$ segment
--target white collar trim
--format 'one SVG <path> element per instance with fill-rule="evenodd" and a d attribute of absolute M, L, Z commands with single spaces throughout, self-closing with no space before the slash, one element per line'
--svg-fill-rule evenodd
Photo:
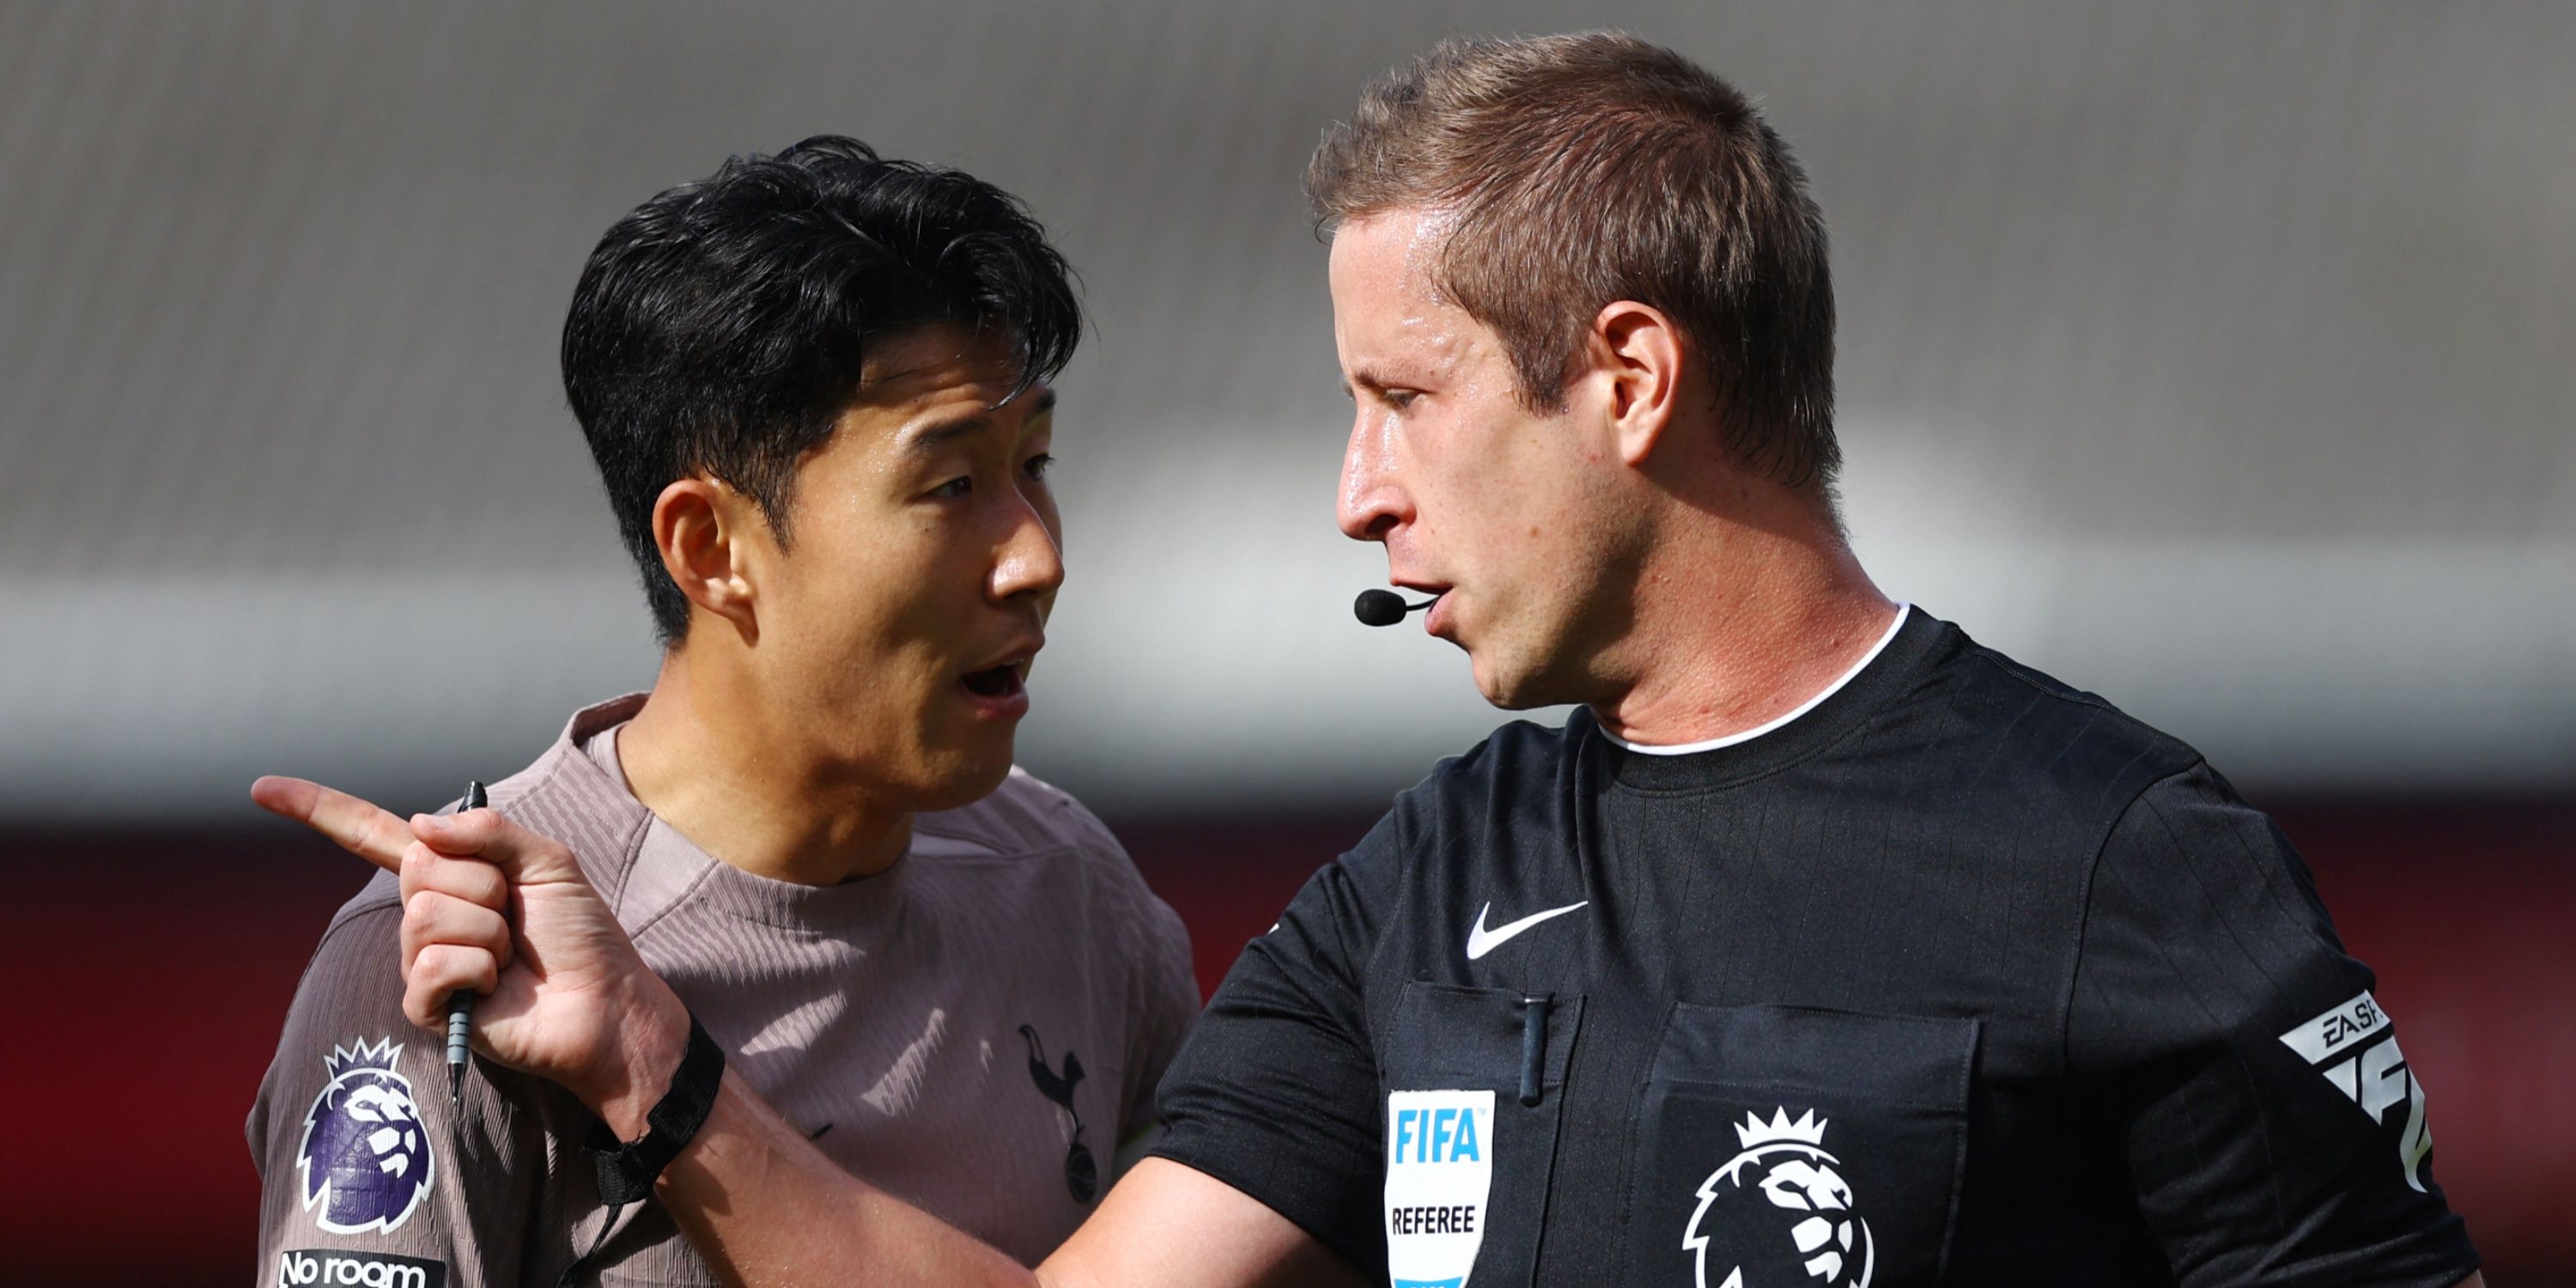
<path fill-rule="evenodd" d="M 1603 730 L 1603 736 L 1624 749 L 1644 754 L 1663 756 L 1679 756 L 1709 751 L 1745 743 L 1780 729 L 1803 716 L 1839 691 L 1869 666 L 1895 637 L 1910 615 L 1911 604 L 1900 602 L 1893 620 L 1879 640 L 1844 673 L 1793 710 L 1758 727 L 1708 740 L 1678 745 L 1654 745 L 1633 743 Z"/>

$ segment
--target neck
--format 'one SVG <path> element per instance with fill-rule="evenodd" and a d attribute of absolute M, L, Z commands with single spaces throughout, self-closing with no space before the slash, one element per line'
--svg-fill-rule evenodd
<path fill-rule="evenodd" d="M 775 713 L 743 671 L 684 645 L 669 652 L 643 709 L 618 733 L 618 756 L 630 789 L 641 803 L 693 843 L 723 862 L 761 877 L 821 887 L 882 872 L 902 857 L 910 841 L 911 815 L 854 787 Z"/>
<path fill-rule="evenodd" d="M 1639 583 L 1655 592 L 1638 596 L 1635 625 L 1615 650 L 1627 683 L 1615 696 L 1590 704 L 1603 729 L 1632 743 L 1670 745 L 1707 741 L 1754 729 L 1788 714 L 1850 670 L 1884 636 L 1895 616 L 1896 606 L 1875 587 L 1821 507 L 1799 505 L 1749 523 L 1696 511 L 1680 532 L 1664 534 Z"/>

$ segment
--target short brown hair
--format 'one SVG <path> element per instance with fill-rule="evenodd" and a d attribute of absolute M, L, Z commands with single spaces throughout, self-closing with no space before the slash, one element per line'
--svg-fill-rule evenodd
<path fill-rule="evenodd" d="M 1570 367 L 1600 308 L 1631 299 L 1668 313 L 1712 376 L 1729 449 L 1748 465 L 1793 486 L 1830 479 L 1841 458 L 1832 425 L 1833 302 L 1822 217 L 1788 148 L 1738 91 L 1674 52 L 1621 33 L 1597 32 L 1521 39 L 1448 41 L 1379 78 L 1364 91 L 1352 120 L 1328 130 L 1305 180 L 1319 228 L 1408 206 L 1445 210 L 1455 217 L 1432 283 L 1443 296 L 1498 334 L 1515 364 L 1521 401 L 1539 411 L 1561 410 Z"/>

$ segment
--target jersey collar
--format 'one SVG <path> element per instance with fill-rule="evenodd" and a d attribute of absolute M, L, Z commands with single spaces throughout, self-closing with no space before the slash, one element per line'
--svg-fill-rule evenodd
<path fill-rule="evenodd" d="M 1897 635 L 1912 612 L 1910 603 L 1900 603 L 1888 627 L 1866 653 L 1842 674 L 1794 709 L 1758 727 L 1695 743 L 1653 745 L 1633 743 L 1603 729 L 1602 736 L 1626 751 L 1646 755 L 1675 756 L 1688 755 L 1749 742 L 1778 730 L 1805 715 L 1831 697 L 1867 668 Z"/>
<path fill-rule="evenodd" d="M 1828 747 L 1868 719 L 1903 689 L 1955 628 L 1909 605 L 1901 605 L 1895 621 L 1875 647 L 1848 671 L 1795 710 L 1760 727 L 1702 743 L 1646 748 L 1629 744 L 1601 729 L 1588 710 L 1578 710 L 1573 719 L 1596 735 L 1614 777 L 1622 786 L 1648 791 L 1689 791 L 1722 788 L 1799 762 Z"/>

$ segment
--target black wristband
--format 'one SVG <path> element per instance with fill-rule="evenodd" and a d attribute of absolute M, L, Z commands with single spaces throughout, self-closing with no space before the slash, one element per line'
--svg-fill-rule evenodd
<path fill-rule="evenodd" d="M 596 1167 L 600 1200 L 613 1207 L 637 1202 L 649 1196 L 660 1172 L 694 1137 L 711 1112 L 720 1086 L 725 1057 L 692 1013 L 687 1045 L 668 1089 L 648 1113 L 646 1134 L 632 1143 L 619 1140 L 603 1121 L 594 1123 L 587 1146 Z"/>

